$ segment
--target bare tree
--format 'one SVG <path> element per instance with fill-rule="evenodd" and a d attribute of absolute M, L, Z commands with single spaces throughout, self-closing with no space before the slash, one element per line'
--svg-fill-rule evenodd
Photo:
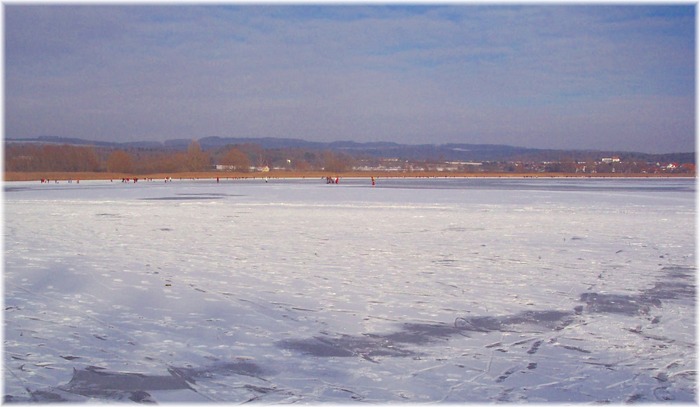
<path fill-rule="evenodd" d="M 250 159 L 244 152 L 239 149 L 234 147 L 229 150 L 222 158 L 220 162 L 223 165 L 231 166 L 233 170 L 245 172 L 249 171 L 250 165 Z"/>
<path fill-rule="evenodd" d="M 134 166 L 133 159 L 130 154 L 122 150 L 118 150 L 109 155 L 107 162 L 107 169 L 109 172 L 124 173 L 129 173 L 133 172 Z"/>
<path fill-rule="evenodd" d="M 200 144 L 196 140 L 192 140 L 188 148 L 186 158 L 186 166 L 189 171 L 201 171 L 206 170 L 209 164 L 209 156 L 206 152 L 202 151 Z"/>
<path fill-rule="evenodd" d="M 352 164 L 350 157 L 346 156 L 346 155 L 329 151 L 325 151 L 323 154 L 323 162 L 325 171 L 337 173 L 340 172 L 344 172 L 351 168 Z"/>

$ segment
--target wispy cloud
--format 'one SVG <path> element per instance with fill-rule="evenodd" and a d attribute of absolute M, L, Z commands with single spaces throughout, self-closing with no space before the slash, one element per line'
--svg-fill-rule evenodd
<path fill-rule="evenodd" d="M 695 15 L 694 6 L 437 6 L 433 7 L 327 6 L 20 6 L 5 6 L 6 136 L 19 137 L 53 134 L 100 139 L 158 139 L 212 136 L 271 136 L 326 140 L 343 139 L 441 143 L 446 142 L 502 143 L 551 148 L 614 148 L 656 151 L 677 151 L 693 149 L 695 125 Z"/>

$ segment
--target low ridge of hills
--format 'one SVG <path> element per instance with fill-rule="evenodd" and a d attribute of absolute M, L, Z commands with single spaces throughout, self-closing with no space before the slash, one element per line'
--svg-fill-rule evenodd
<path fill-rule="evenodd" d="M 322 151 L 326 150 L 345 153 L 354 156 L 393 158 L 404 160 L 451 161 L 555 161 L 564 159 L 587 160 L 616 156 L 623 160 L 634 160 L 652 162 L 660 162 L 695 163 L 695 152 L 682 152 L 663 154 L 656 154 L 622 151 L 578 150 L 561 150 L 528 148 L 505 145 L 456 143 L 442 144 L 424 144 L 416 145 L 391 142 L 359 142 L 349 141 L 317 142 L 291 138 L 244 138 L 222 137 L 205 137 L 197 140 L 203 150 L 212 150 L 236 145 L 253 144 L 265 149 L 303 149 L 315 151 Z M 81 145 L 118 149 L 179 150 L 186 150 L 193 139 L 174 139 L 161 142 L 151 141 L 119 142 L 94 141 L 77 138 L 50 136 L 42 136 L 35 138 L 12 139 L 6 138 L 4 143 L 35 143 Z"/>

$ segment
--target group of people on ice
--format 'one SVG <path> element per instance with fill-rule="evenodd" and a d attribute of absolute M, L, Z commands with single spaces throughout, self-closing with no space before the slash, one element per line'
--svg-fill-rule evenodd
<path fill-rule="evenodd" d="M 50 183 L 50 179 L 41 178 L 41 183 Z M 54 183 L 58 184 L 59 182 L 59 180 L 55 179 L 54 178 Z M 74 180 L 71 179 L 67 180 L 68 183 L 72 183 L 73 181 Z M 80 183 L 80 180 L 78 179 L 77 178 L 76 183 Z"/>
<path fill-rule="evenodd" d="M 339 184 L 339 177 L 326 176 L 325 179 L 327 184 Z M 123 183 L 137 183 L 139 180 L 139 178 L 122 178 L 121 181 Z M 48 183 L 51 181 L 48 179 L 42 178 L 40 183 Z M 376 184 L 374 175 L 371 178 L 372 187 Z M 172 177 L 165 177 L 165 182 L 172 182 Z M 153 178 L 144 178 L 145 181 L 153 181 Z M 220 181 L 220 177 L 216 177 L 216 182 L 219 183 Z M 263 178 L 267 184 L 268 181 L 268 177 Z M 73 180 L 68 180 L 69 184 L 73 182 Z M 58 180 L 54 180 L 55 184 L 59 182 Z M 114 182 L 111 178 L 109 182 Z M 78 183 L 81 181 L 77 180 L 75 181 Z"/>
<path fill-rule="evenodd" d="M 123 183 L 129 183 L 133 181 L 133 183 L 134 183 L 138 182 L 139 178 L 122 178 L 121 181 Z M 165 180 L 165 182 L 172 182 L 172 178 L 170 177 L 166 177 Z M 153 178 L 144 178 L 145 181 L 154 181 Z M 114 180 L 110 180 L 111 183 Z"/>
<path fill-rule="evenodd" d="M 334 178 L 330 176 L 327 176 L 326 179 L 326 183 L 329 184 L 338 184 L 339 182 L 339 177 L 336 177 Z M 376 182 L 374 176 L 372 176 L 371 179 L 372 186 L 376 186 Z"/>

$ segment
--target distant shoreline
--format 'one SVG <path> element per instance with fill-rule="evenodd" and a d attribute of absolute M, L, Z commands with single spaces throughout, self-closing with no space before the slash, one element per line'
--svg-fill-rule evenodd
<path fill-rule="evenodd" d="M 3 178 L 4 182 L 21 181 L 39 181 L 43 179 L 63 181 L 74 180 L 120 180 L 125 178 L 142 180 L 146 179 L 161 180 L 168 178 L 175 180 L 208 179 L 228 180 L 233 179 L 263 179 L 267 178 L 276 179 L 323 179 L 327 177 L 350 178 L 406 178 L 410 179 L 429 178 L 569 178 L 682 178 L 696 179 L 696 174 L 645 174 L 601 173 L 593 174 L 571 173 L 515 173 L 481 172 L 477 173 L 428 171 L 424 172 L 383 172 L 359 171 L 336 173 L 317 171 L 281 171 L 259 172 L 231 172 L 210 171 L 206 172 L 164 173 L 150 174 L 132 174 L 97 172 L 5 172 Z"/>

